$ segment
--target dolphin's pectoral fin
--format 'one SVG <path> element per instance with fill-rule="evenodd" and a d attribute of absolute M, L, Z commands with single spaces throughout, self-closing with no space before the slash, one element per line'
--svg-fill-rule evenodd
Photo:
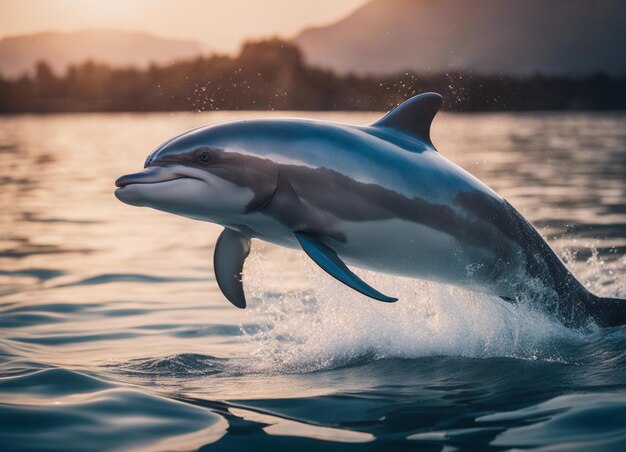
<path fill-rule="evenodd" d="M 243 268 L 244 262 L 250 251 L 250 239 L 233 230 L 226 228 L 220 235 L 215 246 L 214 259 L 214 271 L 218 285 L 225 297 L 235 306 L 242 309 L 246 307 L 246 302 L 241 279 L 241 273 Z"/>
<path fill-rule="evenodd" d="M 333 250 L 308 233 L 300 232 L 296 232 L 295 236 L 299 242 L 302 248 L 309 257 L 325 271 L 336 279 L 355 290 L 365 295 L 380 301 L 389 302 L 394 302 L 398 299 L 387 296 L 379 292 L 367 284 L 349 269 Z"/>

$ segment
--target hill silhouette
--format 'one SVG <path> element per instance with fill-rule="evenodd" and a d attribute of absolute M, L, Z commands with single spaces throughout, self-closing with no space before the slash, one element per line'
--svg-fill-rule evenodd
<path fill-rule="evenodd" d="M 196 42 L 159 37 L 146 33 L 104 29 L 93 29 L 77 32 L 45 32 L 28 35 L 9 37 L 0 40 L 0 74 L 10 77 L 19 76 L 32 69 L 37 61 L 45 60 L 56 73 L 63 73 L 69 65 L 85 62 L 87 60 L 95 60 L 113 67 L 131 66 L 144 67 L 151 63 L 164 63 L 195 57 L 203 52 L 202 46 Z"/>
<path fill-rule="evenodd" d="M 626 16 L 626 2 L 614 0 L 372 0 L 342 20 L 327 26 L 304 30 L 294 40 L 304 53 L 309 63 L 344 73 L 348 72 L 383 75 L 403 71 L 416 71 L 421 73 L 462 72 L 524 76 L 540 73 L 548 75 L 586 75 L 601 72 L 617 75 L 626 75 L 626 28 L 624 24 Z"/>

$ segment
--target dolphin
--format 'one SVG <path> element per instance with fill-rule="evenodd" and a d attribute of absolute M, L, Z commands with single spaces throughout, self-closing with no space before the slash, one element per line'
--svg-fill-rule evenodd
<path fill-rule="evenodd" d="M 541 300 L 541 306 L 567 325 L 582 326 L 591 321 L 604 327 L 626 323 L 626 301 L 599 297 L 588 291 L 570 272 L 537 231 L 512 205 L 475 177 L 438 153 L 430 138 L 430 125 L 444 99 L 437 93 L 424 93 L 405 101 L 375 123 L 363 126 L 304 119 L 261 119 L 233 121 L 197 128 L 166 141 L 149 155 L 142 171 L 117 178 L 115 196 L 126 204 L 147 207 L 224 226 L 214 250 L 214 269 L 217 282 L 226 299 L 241 309 L 247 305 L 241 278 L 244 262 L 249 253 L 252 237 L 289 248 L 301 249 L 329 275 L 362 294 L 383 302 L 393 302 L 397 299 L 377 291 L 349 269 L 346 264 L 387 273 L 450 284 L 493 295 L 512 303 L 530 298 Z"/>

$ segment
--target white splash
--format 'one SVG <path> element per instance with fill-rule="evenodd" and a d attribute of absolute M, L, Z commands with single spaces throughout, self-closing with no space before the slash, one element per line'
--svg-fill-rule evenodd
<path fill-rule="evenodd" d="M 388 358 L 417 358 L 431 356 L 452 356 L 476 358 L 505 357 L 536 360 L 564 361 L 558 351 L 558 343 L 581 338 L 585 333 L 567 328 L 540 311 L 529 308 L 533 301 L 510 304 L 498 298 L 443 285 L 360 270 L 356 270 L 363 279 L 384 293 L 392 294 L 401 300 L 392 305 L 369 299 L 338 283 L 304 257 L 282 257 L 282 261 L 302 269 L 313 289 L 302 291 L 290 291 L 266 269 L 268 259 L 253 255 L 246 269 L 245 283 L 252 297 L 246 321 L 262 327 L 246 336 L 256 346 L 250 363 L 253 371 L 278 373 L 305 372 L 335 368 L 359 361 Z M 273 253 L 272 259 L 276 259 L 280 253 Z"/>

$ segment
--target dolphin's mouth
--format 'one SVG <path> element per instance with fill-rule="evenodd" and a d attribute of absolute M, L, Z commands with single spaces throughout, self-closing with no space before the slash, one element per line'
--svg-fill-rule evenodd
<path fill-rule="evenodd" d="M 146 168 L 142 171 L 121 176 L 115 181 L 115 185 L 121 190 L 130 185 L 143 184 L 153 184 L 165 182 L 183 178 L 189 178 L 190 176 L 182 174 L 170 168 L 157 166 L 152 166 Z"/>

